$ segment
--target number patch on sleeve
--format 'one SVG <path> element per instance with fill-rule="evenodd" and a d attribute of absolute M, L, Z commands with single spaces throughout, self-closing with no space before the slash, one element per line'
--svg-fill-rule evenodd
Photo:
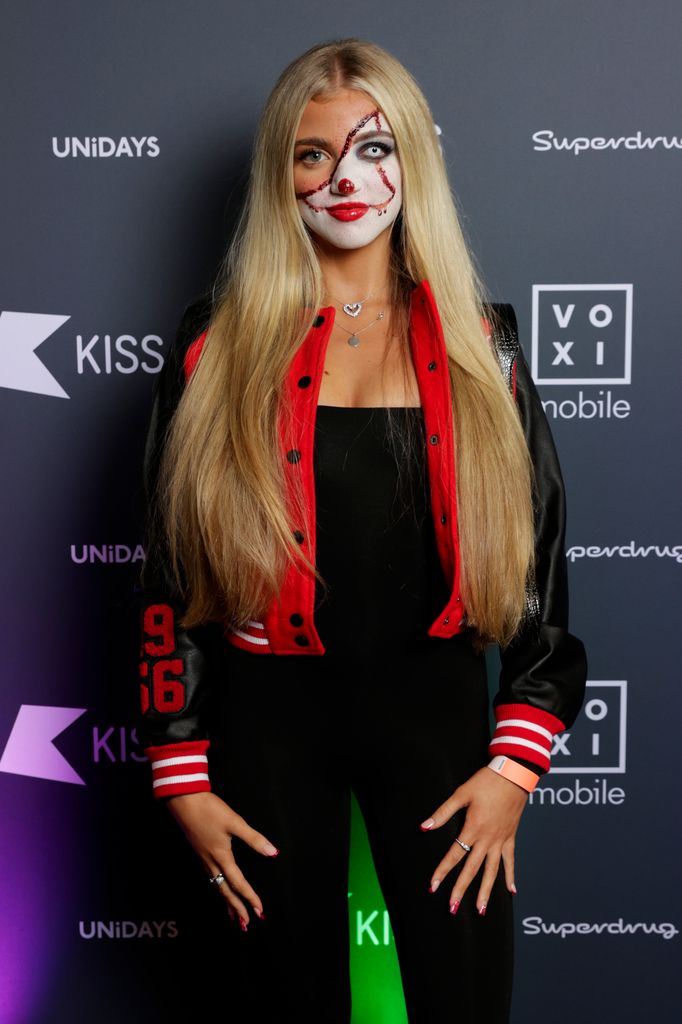
<path fill-rule="evenodd" d="M 176 651 L 175 615 L 172 607 L 165 603 L 154 603 L 145 608 L 142 614 L 142 632 L 139 669 L 140 681 L 140 705 L 143 715 L 151 708 L 160 713 L 180 712 L 185 704 L 186 687 L 183 678 L 185 661 L 180 657 L 170 657 Z"/>

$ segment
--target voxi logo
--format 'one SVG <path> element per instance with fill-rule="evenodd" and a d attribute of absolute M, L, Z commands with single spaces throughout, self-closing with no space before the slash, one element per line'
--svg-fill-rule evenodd
<path fill-rule="evenodd" d="M 533 286 L 532 299 L 532 376 L 536 383 L 551 385 L 587 385 L 630 384 L 631 378 L 633 284 L 538 284 Z"/>
<path fill-rule="evenodd" d="M 627 680 L 614 681 L 588 681 L 584 705 L 574 727 L 555 736 L 550 775 L 560 773 L 623 774 L 626 770 L 627 690 Z"/>

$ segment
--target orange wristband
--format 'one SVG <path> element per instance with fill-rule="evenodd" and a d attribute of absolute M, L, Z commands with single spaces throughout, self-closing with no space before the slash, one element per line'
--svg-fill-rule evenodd
<path fill-rule="evenodd" d="M 512 759 L 504 755 L 497 755 L 492 758 L 488 765 L 492 770 L 510 780 L 531 793 L 537 784 L 539 779 L 538 775 Z"/>

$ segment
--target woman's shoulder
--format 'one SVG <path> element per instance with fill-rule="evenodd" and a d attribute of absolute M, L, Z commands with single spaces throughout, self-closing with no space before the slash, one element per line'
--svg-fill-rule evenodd
<path fill-rule="evenodd" d="M 192 300 L 185 308 L 180 319 L 176 342 L 181 349 L 185 350 L 191 344 L 204 332 L 208 325 L 213 311 L 213 301 L 210 293 L 204 293 L 198 297 Z"/>
<path fill-rule="evenodd" d="M 496 330 L 493 333 L 493 341 L 500 340 L 509 344 L 515 342 L 518 346 L 518 324 L 514 308 L 511 303 L 491 302 L 484 302 L 481 306 L 482 314 Z"/>
<path fill-rule="evenodd" d="M 520 347 L 517 321 L 513 305 L 509 303 L 483 303 L 482 308 L 484 317 L 489 324 L 490 334 L 489 338 L 492 349 L 509 388 L 515 395 L 516 389 L 517 365 Z"/>
<path fill-rule="evenodd" d="M 185 308 L 180 319 L 172 349 L 172 358 L 178 372 L 186 382 L 195 366 L 200 354 L 206 330 L 210 321 L 213 310 L 212 297 L 210 293 L 205 293 L 190 302 Z"/>

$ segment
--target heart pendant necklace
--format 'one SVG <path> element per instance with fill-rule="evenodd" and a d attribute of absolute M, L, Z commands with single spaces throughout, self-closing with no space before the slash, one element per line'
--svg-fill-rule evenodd
<path fill-rule="evenodd" d="M 358 317 L 362 310 L 363 303 L 367 301 L 373 294 L 371 291 L 363 300 L 350 303 L 343 303 L 342 306 L 343 312 L 354 318 Z M 341 300 L 334 296 L 330 296 L 340 303 Z"/>
<path fill-rule="evenodd" d="M 350 331 L 346 328 L 337 320 L 336 323 L 343 330 L 351 336 L 347 340 L 348 345 L 355 348 L 360 344 L 359 334 L 364 330 L 375 322 L 383 319 L 385 311 L 381 310 L 378 314 L 371 322 L 358 330 L 354 331 Z M 363 305 L 374 293 L 370 292 L 363 300 L 342 304 L 343 312 L 355 319 L 361 313 Z M 337 302 L 341 303 L 341 300 L 332 295 Z"/>
<path fill-rule="evenodd" d="M 354 318 L 358 316 L 362 309 L 362 302 L 356 302 L 351 304 L 348 303 L 343 305 L 343 311 L 350 316 L 354 317 Z"/>

